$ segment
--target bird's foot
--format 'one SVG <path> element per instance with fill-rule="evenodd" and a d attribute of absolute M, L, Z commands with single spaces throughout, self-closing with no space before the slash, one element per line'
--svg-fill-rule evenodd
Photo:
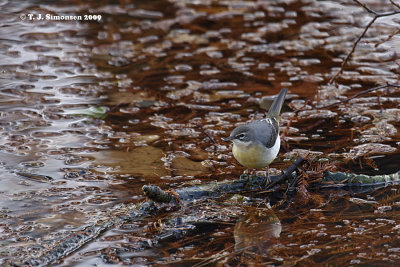
<path fill-rule="evenodd" d="M 257 174 L 254 170 L 250 170 L 246 169 L 240 177 L 239 179 L 245 181 L 251 181 L 257 178 Z"/>
<path fill-rule="evenodd" d="M 249 179 L 249 175 L 246 173 L 244 173 L 240 175 L 239 180 L 244 181 L 248 180 Z"/>

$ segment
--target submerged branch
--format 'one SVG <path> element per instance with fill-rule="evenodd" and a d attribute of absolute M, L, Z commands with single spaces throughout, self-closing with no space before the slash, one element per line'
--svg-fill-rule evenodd
<path fill-rule="evenodd" d="M 251 176 L 247 179 L 222 181 L 223 182 L 214 182 L 208 183 L 198 186 L 189 187 L 175 190 L 176 196 L 182 201 L 187 201 L 196 200 L 205 197 L 218 197 L 224 194 L 231 193 L 245 192 L 250 190 L 252 191 L 256 190 L 260 191 L 271 188 L 278 184 L 280 184 L 293 179 L 296 177 L 292 174 L 306 162 L 303 158 L 299 157 L 286 169 L 285 169 L 281 175 L 271 176 L 268 183 L 265 186 L 265 177 L 261 176 Z M 145 195 L 155 202 L 165 203 L 164 199 L 173 199 L 174 197 L 169 193 L 154 185 L 146 186 L 146 184 L 143 188 Z M 159 195 L 161 190 L 166 197 L 160 200 Z"/>
<path fill-rule="evenodd" d="M 138 206 L 129 206 L 127 208 L 122 208 L 123 215 L 116 218 L 112 217 L 105 221 L 100 221 L 92 225 L 83 228 L 73 233 L 67 238 L 39 257 L 29 259 L 22 264 L 24 266 L 46 266 L 51 265 L 70 255 L 87 244 L 95 240 L 108 230 L 129 221 L 134 221 L 141 220 L 152 212 L 151 205 L 146 202 Z M 19 266 L 21 265 L 13 262 L 13 266 Z"/>
<path fill-rule="evenodd" d="M 329 171 L 325 173 L 324 178 L 318 185 L 319 188 L 335 188 L 358 187 L 375 187 L 373 188 L 385 187 L 389 185 L 400 184 L 400 172 L 395 173 L 387 175 L 379 175 L 371 176 L 363 174 L 357 174 L 338 172 L 333 173 Z"/>
<path fill-rule="evenodd" d="M 168 192 L 163 191 L 162 189 L 157 186 L 153 185 L 144 185 L 142 188 L 143 191 L 146 196 L 150 199 L 155 200 L 153 201 L 164 203 L 177 202 L 176 198 L 170 193 Z"/>

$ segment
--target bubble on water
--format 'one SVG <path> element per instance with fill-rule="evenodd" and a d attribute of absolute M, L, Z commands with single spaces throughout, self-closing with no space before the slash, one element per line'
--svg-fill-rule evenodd
<path fill-rule="evenodd" d="M 180 71 L 188 71 L 192 70 L 192 67 L 190 65 L 184 64 L 180 64 L 175 66 L 175 70 Z"/>
<path fill-rule="evenodd" d="M 209 81 L 203 82 L 203 89 L 210 90 L 221 89 L 225 88 L 236 87 L 237 85 L 237 83 L 233 82 L 222 82 L 211 80 L 213 81 Z"/>
<path fill-rule="evenodd" d="M 337 116 L 337 113 L 329 110 L 306 110 L 298 113 L 299 118 L 316 119 L 318 118 L 323 119 L 332 118 Z"/>
<path fill-rule="evenodd" d="M 31 161 L 27 162 L 22 162 L 21 165 L 28 168 L 39 168 L 45 166 L 45 163 L 40 161 Z"/>
<path fill-rule="evenodd" d="M 201 75 L 213 75 L 217 74 L 221 72 L 219 69 L 213 68 L 215 69 L 203 70 L 202 70 L 198 73 Z"/>
<path fill-rule="evenodd" d="M 142 37 L 138 39 L 139 41 L 139 42 L 147 44 L 148 43 L 150 43 L 155 42 L 159 40 L 159 37 L 155 35 L 151 35 L 143 37 Z"/>

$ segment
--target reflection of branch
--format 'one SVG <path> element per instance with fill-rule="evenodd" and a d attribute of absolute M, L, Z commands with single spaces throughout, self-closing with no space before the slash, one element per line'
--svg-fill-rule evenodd
<path fill-rule="evenodd" d="M 372 19 L 367 25 L 362 33 L 354 43 L 352 48 L 351 50 L 342 63 L 340 68 L 336 73 L 331 79 L 329 82 L 331 85 L 343 71 L 344 67 L 347 63 L 354 52 L 356 47 L 362 38 L 363 38 L 370 27 L 378 18 L 395 15 L 400 13 L 400 11 L 395 11 L 389 12 L 379 13 L 369 8 L 369 7 L 362 3 L 358 0 L 352 0 L 362 7 L 369 13 L 375 15 Z M 391 0 L 390 2 L 395 6 L 399 8 L 400 8 L 399 5 L 398 5 Z"/>
<path fill-rule="evenodd" d="M 398 29 L 391 34 L 385 39 L 375 44 L 375 47 L 377 47 L 383 43 L 384 43 L 390 40 L 396 35 L 399 33 L 400 33 L 400 29 Z"/>
<path fill-rule="evenodd" d="M 212 136 L 208 133 L 206 129 L 205 130 L 203 126 L 200 121 L 197 125 L 199 127 L 203 134 L 205 134 L 210 140 L 213 144 L 217 144 L 217 143 L 213 137 L 214 136 Z"/>
<path fill-rule="evenodd" d="M 335 103 L 320 107 L 316 107 L 315 109 L 324 109 L 329 108 L 333 106 L 345 103 L 361 95 L 374 91 L 387 88 L 389 87 L 393 87 L 400 88 L 400 85 L 392 84 L 388 83 L 385 85 L 383 85 L 365 90 L 354 95 L 346 99 Z"/>

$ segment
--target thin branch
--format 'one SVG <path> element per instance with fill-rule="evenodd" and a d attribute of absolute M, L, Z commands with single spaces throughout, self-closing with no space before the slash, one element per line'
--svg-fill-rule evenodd
<path fill-rule="evenodd" d="M 383 43 L 384 43 L 390 40 L 396 35 L 399 33 L 400 33 L 400 29 L 398 29 L 395 31 L 385 39 L 375 44 L 375 47 L 377 47 Z"/>
<path fill-rule="evenodd" d="M 373 10 L 369 8 L 369 7 L 362 3 L 358 0 L 352 0 L 361 6 L 369 13 L 374 14 L 377 18 L 389 16 L 395 15 L 400 13 L 400 11 L 393 11 L 380 13 Z M 396 5 L 395 5 L 396 7 L 398 6 Z"/>
<path fill-rule="evenodd" d="M 332 84 L 343 71 L 345 66 L 351 57 L 355 50 L 355 49 L 360 41 L 365 35 L 368 30 L 371 26 L 378 18 L 395 15 L 400 13 L 400 11 L 395 11 L 389 12 L 379 13 L 369 8 L 369 7 L 362 3 L 358 0 L 352 0 L 355 2 L 363 8 L 369 13 L 375 15 L 372 19 L 367 25 L 362 33 L 357 39 L 354 43 L 351 50 L 347 55 L 342 63 L 340 68 L 332 78 L 330 79 L 329 84 Z M 399 6 L 391 1 L 391 3 L 397 7 L 399 7 Z"/>
<path fill-rule="evenodd" d="M 343 71 L 344 67 L 345 66 L 355 50 L 356 47 L 360 41 L 364 36 L 369 28 L 375 21 L 377 19 L 376 15 L 368 24 L 361 35 L 360 35 L 356 41 L 353 45 L 352 49 L 351 49 L 350 53 L 348 53 L 346 57 L 342 63 L 340 69 L 336 73 L 331 79 L 328 84 L 332 84 Z"/>
<path fill-rule="evenodd" d="M 400 9 L 400 5 L 396 3 L 392 0 L 390 0 L 391 4 Z"/>
<path fill-rule="evenodd" d="M 367 6 L 361 2 L 357 0 L 352 0 L 355 2 L 366 10 L 366 11 L 375 15 L 377 15 L 377 11 L 376 13 L 375 11 L 371 9 Z"/>

